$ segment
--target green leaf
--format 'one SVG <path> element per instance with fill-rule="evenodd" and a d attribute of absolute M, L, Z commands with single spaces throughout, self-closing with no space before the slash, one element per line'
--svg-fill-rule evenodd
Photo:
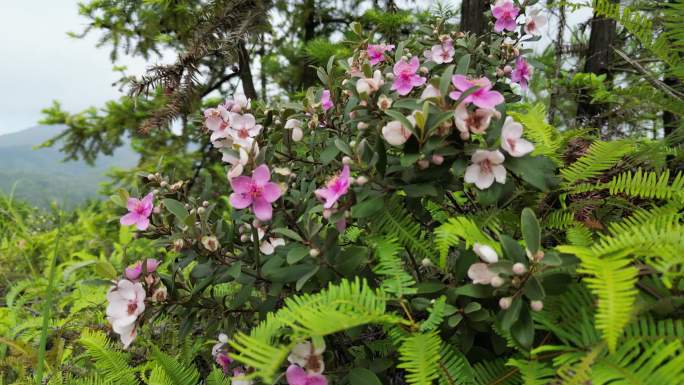
<path fill-rule="evenodd" d="M 305 257 L 309 255 L 309 247 L 303 245 L 297 244 L 289 250 L 286 259 L 288 264 L 292 265 L 300 261 Z"/>
<path fill-rule="evenodd" d="M 456 66 L 452 64 L 447 67 L 444 71 L 440 79 L 439 88 L 441 97 L 446 97 L 448 89 L 451 83 L 451 79 L 453 75 L 455 67 Z"/>
<path fill-rule="evenodd" d="M 429 183 L 424 183 L 422 184 L 412 184 L 404 186 L 404 190 L 407 196 L 410 197 L 437 196 L 439 195 L 437 190 L 433 184 Z"/>
<path fill-rule="evenodd" d="M 531 156 L 525 156 L 523 157 L 508 157 L 505 163 L 505 167 L 531 185 L 544 192 L 548 191 L 558 184 L 558 179 L 555 175 L 555 171 L 556 167 L 553 161 L 546 157 L 542 156 L 533 157 Z"/>
<path fill-rule="evenodd" d="M 521 225 L 523 237 L 528 251 L 534 256 L 540 249 L 541 245 L 541 235 L 539 223 L 533 211 L 529 208 L 524 208 L 521 214 Z"/>
<path fill-rule="evenodd" d="M 505 310 L 502 310 L 503 314 L 501 322 L 502 329 L 507 330 L 518 320 L 520 313 L 522 308 L 523 302 L 520 297 L 516 297 L 512 302 L 509 308 Z"/>
<path fill-rule="evenodd" d="M 311 270 L 303 275 L 297 280 L 296 285 L 296 291 L 300 291 L 302 287 L 306 284 L 307 281 L 317 273 L 320 267 L 316 264 Z"/>
<path fill-rule="evenodd" d="M 527 260 L 524 249 L 522 247 L 519 243 L 510 237 L 504 234 L 499 237 L 504 252 L 504 256 L 508 259 L 514 262 L 527 262 Z"/>
<path fill-rule="evenodd" d="M 470 54 L 466 54 L 461 57 L 458 62 L 458 66 L 456 72 L 457 74 L 466 75 L 468 71 L 468 69 L 470 65 L 471 58 Z"/>
<path fill-rule="evenodd" d="M 383 208 L 384 204 L 384 197 L 374 197 L 359 203 L 351 207 L 351 214 L 352 218 L 364 218 L 369 217 L 376 213 Z"/>
<path fill-rule="evenodd" d="M 545 293 L 543 288 L 541 284 L 537 278 L 532 275 L 527 281 L 523 289 L 523 294 L 531 300 L 543 300 L 545 297 Z"/>
<path fill-rule="evenodd" d="M 163 200 L 164 207 L 166 207 L 168 211 L 172 213 L 179 221 L 183 223 L 188 218 L 189 214 L 182 203 L 173 199 L 167 198 Z"/>
<path fill-rule="evenodd" d="M 520 315 L 517 321 L 512 325 L 511 330 L 511 334 L 515 340 L 523 346 L 527 348 L 531 347 L 534 339 L 534 326 L 530 312 L 527 307 L 523 307 L 520 312 Z"/>
<path fill-rule="evenodd" d="M 116 279 L 118 275 L 117 271 L 114 267 L 109 261 L 103 260 L 98 260 L 94 267 L 96 273 L 101 277 L 107 279 Z"/>
<path fill-rule="evenodd" d="M 319 159 L 323 165 L 326 165 L 330 163 L 338 154 L 340 150 L 333 144 L 331 144 L 322 151 L 319 156 Z"/>
<path fill-rule="evenodd" d="M 287 228 L 277 228 L 270 231 L 273 233 L 275 233 L 283 235 L 293 240 L 304 243 L 304 241 L 300 235 L 292 230 Z"/>
<path fill-rule="evenodd" d="M 374 373 L 367 369 L 363 368 L 353 368 L 350 372 L 348 376 L 348 380 L 349 384 L 358 385 L 383 385 L 378 378 Z"/>
<path fill-rule="evenodd" d="M 344 141 L 337 137 L 334 141 L 335 146 L 342 152 L 348 156 L 352 156 L 352 150 L 348 143 Z"/>

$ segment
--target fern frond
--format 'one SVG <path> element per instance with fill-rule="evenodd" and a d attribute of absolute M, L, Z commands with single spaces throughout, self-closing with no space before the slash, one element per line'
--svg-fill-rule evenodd
<path fill-rule="evenodd" d="M 614 177 L 611 181 L 603 186 L 609 190 L 611 195 L 624 194 L 635 197 L 645 198 L 668 199 L 674 198 L 681 200 L 684 193 L 684 177 L 680 171 L 670 183 L 670 170 L 666 170 L 660 175 L 654 172 L 645 172 L 639 169 L 634 174 L 630 171 L 622 173 Z"/>
<path fill-rule="evenodd" d="M 588 247 L 592 246 L 594 242 L 593 238 L 592 233 L 587 227 L 579 223 L 574 226 L 568 229 L 566 233 L 566 236 L 569 244 L 576 246 Z"/>
<path fill-rule="evenodd" d="M 474 365 L 475 380 L 474 383 L 478 385 L 516 385 L 521 383 L 520 373 L 517 368 L 506 367 L 504 359 L 497 359 L 493 360 L 481 361 Z"/>
<path fill-rule="evenodd" d="M 592 143 L 586 153 L 571 165 L 560 170 L 566 186 L 572 185 L 579 181 L 590 179 L 600 175 L 605 171 L 613 167 L 626 155 L 634 149 L 634 143 L 629 140 L 618 140 L 616 141 L 596 141 Z"/>
<path fill-rule="evenodd" d="M 162 369 L 167 378 L 171 381 L 172 384 L 197 384 L 200 377 L 199 373 L 196 368 L 188 365 L 188 366 L 182 364 L 172 357 L 161 351 L 155 346 L 152 351 L 152 355 L 158 367 Z"/>
<path fill-rule="evenodd" d="M 439 252 L 439 261 L 440 267 L 445 268 L 447 255 L 450 247 L 459 245 L 462 240 L 466 242 L 466 247 L 470 248 L 476 243 L 486 244 L 494 248 L 501 255 L 501 246 L 487 235 L 470 219 L 463 216 L 451 218 L 445 223 L 435 229 L 435 243 Z"/>
<path fill-rule="evenodd" d="M 109 338 L 103 333 L 99 331 L 84 330 L 80 336 L 79 343 L 86 348 L 86 355 L 95 360 L 95 366 L 99 374 L 107 381 L 118 384 L 128 384 L 135 385 L 139 383 L 134 370 L 128 365 L 129 355 L 114 348 Z"/>
<path fill-rule="evenodd" d="M 442 342 L 436 333 L 425 334 L 419 333 L 415 333 L 404 339 L 399 351 L 401 361 L 396 367 L 403 369 L 407 372 L 405 376 L 407 382 L 412 385 L 432 385 L 434 380 L 438 378 L 438 374 L 440 357 L 440 349 Z"/>
<path fill-rule="evenodd" d="M 680 319 L 670 319 L 656 320 L 649 316 L 645 316 L 637 320 L 626 327 L 624 337 L 627 339 L 636 339 L 643 342 L 648 341 L 660 340 L 667 341 L 684 341 L 684 320 Z"/>
<path fill-rule="evenodd" d="M 556 164 L 560 164 L 559 156 L 562 139 L 556 128 L 545 121 L 547 115 L 545 106 L 541 103 L 537 103 L 525 113 L 509 112 L 509 114 L 525 126 L 524 136 L 535 143 L 535 149 L 532 153 L 533 156 L 539 155 L 543 155 L 553 160 Z"/>
<path fill-rule="evenodd" d="M 540 361 L 516 359 L 509 359 L 506 365 L 514 367 L 518 369 L 525 385 L 546 385 L 552 382 L 555 376 L 555 372 L 552 367 L 545 363 Z"/>
<path fill-rule="evenodd" d="M 544 227 L 551 229 L 555 229 L 562 230 L 567 228 L 571 226 L 576 222 L 574 218 L 574 213 L 569 211 L 561 210 L 558 210 L 551 212 L 549 216 L 545 218 L 544 223 Z"/>
<path fill-rule="evenodd" d="M 432 331 L 438 328 L 441 324 L 444 318 L 446 310 L 446 296 L 441 296 L 431 304 L 431 305 L 428 309 L 429 315 L 427 319 L 421 323 L 420 328 L 420 332 L 427 332 Z"/>
<path fill-rule="evenodd" d="M 442 346 L 440 353 L 440 358 L 439 385 L 459 385 L 472 384 L 474 381 L 474 375 L 472 367 L 464 354 L 445 343 Z"/>
<path fill-rule="evenodd" d="M 642 343 L 638 341 L 628 339 L 623 341 L 615 352 L 597 361 L 592 368 L 591 383 L 597 385 L 625 383 L 658 384 L 684 384 L 684 348 L 681 341 L 677 340 L 668 342 L 660 340 L 653 343 Z"/>
<path fill-rule="evenodd" d="M 374 273 L 384 278 L 381 286 L 384 291 L 400 298 L 408 294 L 412 294 L 416 293 L 414 278 L 405 271 L 403 261 L 397 254 L 402 250 L 395 238 L 384 238 L 375 240 L 371 242 L 374 246 L 378 263 L 373 270 Z"/>
<path fill-rule="evenodd" d="M 220 369 L 214 368 L 211 372 L 206 379 L 206 385 L 231 385 L 231 380 L 227 377 L 224 374 Z"/>
<path fill-rule="evenodd" d="M 424 232 L 417 221 L 413 219 L 400 202 L 400 197 L 395 195 L 386 202 L 383 210 L 381 210 L 377 218 L 372 223 L 377 232 L 397 237 L 400 243 L 416 258 L 420 260 L 425 259 L 434 260 L 435 254 L 432 244 L 427 238 Z"/>

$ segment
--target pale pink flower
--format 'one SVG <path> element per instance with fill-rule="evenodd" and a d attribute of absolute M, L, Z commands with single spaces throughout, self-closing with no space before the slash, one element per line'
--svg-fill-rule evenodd
<path fill-rule="evenodd" d="M 120 222 L 123 226 L 136 225 L 138 230 L 146 230 L 149 226 L 149 218 L 154 207 L 153 202 L 154 197 L 153 193 L 150 193 L 141 199 L 133 198 L 129 198 L 127 202 L 127 208 L 129 213 L 121 217 Z"/>
<path fill-rule="evenodd" d="M 300 367 L 296 365 L 292 364 L 288 368 L 286 372 L 286 378 L 289 385 L 327 385 L 328 383 L 326 377 L 320 374 L 308 374 L 305 370 Z"/>
<path fill-rule="evenodd" d="M 282 238 L 270 237 L 268 239 L 264 239 L 265 235 L 265 231 L 262 227 L 257 227 L 257 231 L 258 241 L 260 245 L 259 248 L 263 255 L 271 255 L 275 252 L 275 248 L 286 245 L 286 241 Z"/>
<path fill-rule="evenodd" d="M 506 169 L 502 164 L 505 159 L 503 154 L 499 151 L 476 150 L 476 152 L 472 155 L 471 160 L 474 163 L 466 168 L 465 179 L 465 183 L 474 183 L 481 191 L 491 186 L 495 180 L 499 183 L 504 184 L 506 180 Z"/>
<path fill-rule="evenodd" d="M 394 65 L 393 69 L 394 79 L 391 90 L 396 90 L 400 95 L 408 95 L 414 87 L 424 85 L 427 79 L 416 74 L 416 73 L 420 67 L 420 63 L 418 58 L 414 56 L 408 63 L 405 59 L 402 59 Z"/>
<path fill-rule="evenodd" d="M 205 110 L 204 109 L 205 124 L 208 129 L 213 132 L 220 130 L 222 124 L 226 126 L 222 111 L 226 110 L 220 107 L 218 108 L 209 108 Z"/>
<path fill-rule="evenodd" d="M 291 137 L 293 141 L 298 142 L 303 139 L 304 133 L 301 127 L 302 123 L 300 120 L 291 118 L 286 121 L 284 128 L 291 130 Z"/>
<path fill-rule="evenodd" d="M 443 39 L 441 43 L 431 47 L 430 51 L 425 53 L 426 57 L 438 64 L 448 63 L 452 62 L 455 52 L 453 45 L 453 39 L 447 38 Z"/>
<path fill-rule="evenodd" d="M 511 81 L 519 84 L 523 90 L 527 90 L 529 81 L 530 81 L 532 74 L 532 68 L 526 60 L 522 57 L 518 57 L 516 60 L 516 65 L 514 69 L 511 74 Z"/>
<path fill-rule="evenodd" d="M 384 126 L 381 131 L 384 139 L 391 145 L 396 146 L 401 146 L 409 139 L 412 134 L 412 132 L 408 129 L 399 121 L 391 121 Z M 415 126 L 415 119 L 412 115 L 406 118 Z"/>
<path fill-rule="evenodd" d="M 363 78 L 358 79 L 356 85 L 356 89 L 359 94 L 366 94 L 371 95 L 381 87 L 384 83 L 382 74 L 380 70 L 375 70 L 372 78 Z"/>
<path fill-rule="evenodd" d="M 351 57 L 347 59 L 347 62 L 349 66 L 347 72 L 352 78 L 357 77 L 361 77 L 364 75 L 357 63 L 355 63 L 354 59 L 355 58 Z"/>
<path fill-rule="evenodd" d="M 531 11 L 526 15 L 526 19 L 524 28 L 524 32 L 527 34 L 536 36 L 541 35 L 540 29 L 544 27 L 547 23 L 547 19 L 546 16 L 540 14 L 541 9 L 535 9 Z"/>
<path fill-rule="evenodd" d="M 491 123 L 491 117 L 500 117 L 500 113 L 493 109 L 478 108 L 473 111 L 469 111 L 464 104 L 459 104 L 459 105 L 454 112 L 454 118 L 457 129 L 461 132 L 461 137 L 465 139 L 469 138 L 469 133 L 484 134 Z"/>
<path fill-rule="evenodd" d="M 125 269 L 124 276 L 128 279 L 132 281 L 137 281 L 142 273 L 142 261 L 139 261 L 134 264 L 130 266 Z M 145 259 L 146 269 L 147 273 L 154 273 L 161 262 L 156 259 L 152 258 L 153 259 Z"/>
<path fill-rule="evenodd" d="M 468 277 L 472 280 L 474 284 L 480 284 L 489 285 L 493 278 L 497 276 L 497 274 L 490 270 L 487 264 L 481 262 L 477 262 L 470 266 L 467 273 Z"/>
<path fill-rule="evenodd" d="M 438 98 L 441 96 L 440 91 L 436 86 L 435 88 L 432 84 L 428 84 L 422 93 L 420 97 L 421 102 L 422 101 L 428 99 L 434 98 Z"/>
<path fill-rule="evenodd" d="M 327 182 L 325 187 L 315 190 L 316 197 L 324 202 L 324 208 L 328 209 L 332 207 L 341 197 L 347 193 L 350 185 L 350 170 L 348 165 L 344 165 L 340 174 L 334 177 Z"/>
<path fill-rule="evenodd" d="M 326 90 L 328 89 L 322 91 L 321 98 L 321 105 L 324 111 L 326 111 L 333 107 L 333 104 L 331 100 L 331 95 L 330 90 Z"/>
<path fill-rule="evenodd" d="M 519 14 L 520 8 L 516 7 L 512 0 L 499 0 L 491 6 L 492 14 L 496 20 L 494 31 L 499 33 L 505 30 L 514 31 L 517 25 L 516 20 Z"/>
<path fill-rule="evenodd" d="M 489 264 L 498 262 L 498 256 L 495 250 L 491 246 L 478 243 L 473 244 L 473 250 L 478 257 L 484 262 Z"/>
<path fill-rule="evenodd" d="M 246 96 L 242 94 L 234 95 L 234 99 L 227 99 L 222 106 L 227 111 L 235 113 L 240 113 L 244 110 L 249 110 L 251 107 L 251 100 L 246 97 Z"/>
<path fill-rule="evenodd" d="M 247 164 L 249 160 L 249 154 L 248 150 L 241 146 L 236 146 L 237 150 L 232 149 L 228 148 L 222 150 L 222 161 L 230 164 L 231 166 L 227 174 L 228 178 L 231 179 L 236 177 L 242 175 L 244 168 Z M 258 152 L 258 146 L 255 141 L 252 146 L 256 147 L 256 152 Z"/>
<path fill-rule="evenodd" d="M 458 91 L 452 91 L 449 95 L 453 100 L 457 100 L 461 97 L 462 93 L 475 86 L 480 87 L 476 91 L 465 97 L 462 103 L 468 104 L 472 103 L 479 107 L 487 109 L 493 109 L 499 104 L 504 103 L 504 98 L 499 92 L 491 90 L 492 84 L 488 78 L 484 77 L 476 79 L 469 79 L 463 75 L 454 75 L 452 78 L 452 83 Z"/>
<path fill-rule="evenodd" d="M 235 143 L 241 146 L 250 147 L 255 137 L 260 133 L 262 126 L 257 124 L 255 117 L 251 114 L 246 114 L 242 115 L 238 114 L 234 114 L 232 117 L 230 127 L 230 135 Z"/>
<path fill-rule="evenodd" d="M 270 172 L 268 166 L 262 165 L 254 170 L 251 178 L 246 176 L 239 176 L 231 179 L 230 182 L 234 192 L 230 195 L 230 202 L 233 207 L 237 209 L 244 209 L 251 206 L 254 213 L 258 220 L 267 221 L 272 218 L 272 208 L 271 204 L 277 200 L 282 194 L 281 190 L 278 184 L 270 182 Z"/>
<path fill-rule="evenodd" d="M 314 346 L 311 342 L 307 341 L 296 345 L 295 345 L 288 357 L 288 361 L 292 364 L 298 365 L 302 368 L 306 369 L 309 374 L 320 374 L 324 371 L 325 365 L 322 356 L 326 348 L 325 343 L 320 346 Z"/>
<path fill-rule="evenodd" d="M 522 138 L 523 126 L 519 123 L 509 116 L 506 119 L 502 128 L 501 139 L 501 147 L 513 157 L 521 157 L 532 152 L 534 149 L 534 145 L 530 142 Z"/>
<path fill-rule="evenodd" d="M 375 65 L 385 60 L 384 56 L 385 52 L 394 50 L 394 45 L 390 45 L 380 44 L 375 45 L 369 44 L 367 49 L 367 53 L 371 65 Z"/>
<path fill-rule="evenodd" d="M 117 281 L 116 285 L 110 288 L 106 296 L 109 303 L 106 312 L 107 320 L 112 326 L 113 331 L 119 334 L 125 349 L 131 344 L 137 335 L 136 324 L 137 317 L 145 311 L 145 302 L 146 293 L 141 283 L 124 280 Z"/>

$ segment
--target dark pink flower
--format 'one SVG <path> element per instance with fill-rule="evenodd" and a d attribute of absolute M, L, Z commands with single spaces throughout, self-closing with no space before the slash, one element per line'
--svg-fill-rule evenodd
<path fill-rule="evenodd" d="M 404 59 L 402 59 L 394 65 L 393 72 L 395 77 L 391 89 L 396 91 L 401 95 L 408 95 L 414 87 L 424 85 L 427 79 L 416 74 L 420 66 L 420 63 L 418 57 L 414 57 L 408 62 Z"/>
<path fill-rule="evenodd" d="M 142 261 L 139 261 L 134 264 L 130 266 L 125 269 L 124 276 L 128 279 L 133 281 L 138 280 L 142 272 Z M 147 273 L 151 273 L 155 272 L 160 263 L 157 259 L 146 259 L 146 269 Z"/>
<path fill-rule="evenodd" d="M 457 100 L 461 97 L 462 93 L 475 86 L 481 87 L 479 89 L 464 98 L 463 103 L 467 104 L 472 103 L 481 108 L 490 109 L 494 109 L 496 105 L 500 104 L 504 102 L 504 98 L 499 92 L 491 90 L 492 86 L 490 80 L 485 77 L 470 80 L 465 75 L 454 75 L 452 78 L 452 82 L 458 91 L 452 91 L 449 95 L 452 99 Z"/>
<path fill-rule="evenodd" d="M 367 52 L 371 65 L 374 65 L 383 61 L 384 61 L 384 52 L 390 51 L 394 49 L 394 45 L 390 45 L 380 44 L 374 45 L 370 44 L 372 45 L 368 45 Z"/>
<path fill-rule="evenodd" d="M 218 352 L 215 357 L 215 361 L 222 369 L 225 374 L 227 374 L 230 372 L 229 367 L 232 362 L 232 360 L 228 354 L 222 352 Z"/>
<path fill-rule="evenodd" d="M 327 90 L 323 90 L 321 97 L 321 104 L 324 111 L 326 111 L 333 107 L 333 104 L 331 100 L 331 95 L 330 90 L 325 89 Z"/>
<path fill-rule="evenodd" d="M 289 385 L 327 385 L 327 378 L 320 374 L 308 374 L 304 369 L 297 365 L 293 364 L 288 367 L 286 373 L 286 377 Z"/>
<path fill-rule="evenodd" d="M 516 64 L 515 68 L 511 74 L 511 80 L 516 83 L 520 84 L 520 85 L 523 90 L 527 90 L 529 81 L 532 75 L 532 68 L 526 60 L 522 57 L 517 57 Z"/>
<path fill-rule="evenodd" d="M 339 175 L 334 177 L 329 181 L 327 182 L 326 187 L 315 190 L 316 197 L 324 201 L 324 208 L 329 209 L 337 202 L 339 198 L 347 193 L 349 188 L 350 182 L 349 183 L 350 171 L 348 165 L 344 165 L 342 171 Z"/>
<path fill-rule="evenodd" d="M 149 216 L 151 215 L 153 208 L 153 201 L 154 197 L 153 193 L 150 193 L 141 199 L 133 198 L 129 198 L 127 202 L 127 208 L 130 212 L 122 217 L 121 216 L 120 223 L 126 226 L 135 224 L 138 230 L 146 230 L 149 226 Z"/>
<path fill-rule="evenodd" d="M 494 30 L 499 33 L 505 30 L 514 31 L 517 25 L 516 20 L 519 14 L 520 10 L 511 0 L 498 0 L 492 7 L 492 14 L 496 20 Z"/>
<path fill-rule="evenodd" d="M 261 165 L 254 170 L 251 178 L 246 176 L 239 176 L 231 179 L 230 182 L 234 192 L 230 195 L 230 202 L 233 207 L 237 209 L 243 209 L 251 206 L 254 213 L 258 220 L 267 221 L 272 218 L 272 208 L 271 204 L 281 196 L 282 192 L 278 184 L 270 182 L 270 171 L 267 165 Z"/>

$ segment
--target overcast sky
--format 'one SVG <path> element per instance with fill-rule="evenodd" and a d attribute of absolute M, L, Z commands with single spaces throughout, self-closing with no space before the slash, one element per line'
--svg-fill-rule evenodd
<path fill-rule="evenodd" d="M 67 36 L 67 31 L 81 32 L 87 20 L 78 15 L 77 0 L 0 0 L 0 134 L 21 130 L 36 125 L 41 118 L 40 110 L 51 105 L 53 100 L 59 100 L 67 111 L 75 112 L 91 106 L 101 106 L 105 101 L 119 97 L 120 93 L 112 84 L 119 78 L 119 74 L 112 71 L 113 65 L 109 59 L 109 47 L 95 48 L 97 36 L 91 35 L 84 39 L 72 39 Z M 127 66 L 130 74 L 141 74 L 147 65 L 142 59 L 122 57 L 118 64 Z M 571 23 L 584 19 L 590 14 L 585 11 L 580 17 L 570 17 Z M 547 29 L 552 31 L 555 26 L 551 25 Z M 549 39 L 544 39 L 540 44 L 544 44 Z"/>

